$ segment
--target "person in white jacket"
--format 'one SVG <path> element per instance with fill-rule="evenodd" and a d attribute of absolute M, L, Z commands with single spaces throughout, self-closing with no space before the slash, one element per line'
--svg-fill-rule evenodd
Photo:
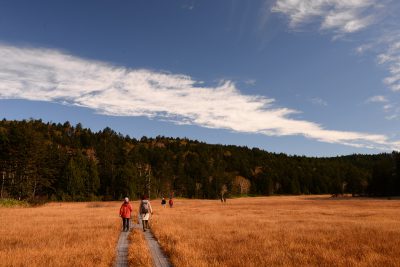
<path fill-rule="evenodd" d="M 146 229 L 150 229 L 149 224 L 149 219 L 151 214 L 152 216 L 153 212 L 150 201 L 148 200 L 147 196 L 142 196 L 139 208 L 139 213 L 142 220 L 143 230 L 144 231 L 146 231 Z"/>

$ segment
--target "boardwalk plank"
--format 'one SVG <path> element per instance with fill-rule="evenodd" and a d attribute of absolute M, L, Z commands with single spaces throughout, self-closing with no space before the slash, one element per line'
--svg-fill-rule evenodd
<path fill-rule="evenodd" d="M 119 238 L 117 245 L 117 254 L 115 264 L 114 266 L 117 267 L 127 267 L 128 265 L 128 254 L 129 242 L 128 240 L 129 232 L 121 232 Z"/>

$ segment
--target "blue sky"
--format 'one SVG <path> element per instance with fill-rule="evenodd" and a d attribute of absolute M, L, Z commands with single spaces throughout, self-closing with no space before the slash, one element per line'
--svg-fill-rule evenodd
<path fill-rule="evenodd" d="M 210 143 L 233 144 L 261 148 L 269 151 L 312 156 L 329 156 L 356 153 L 376 153 L 400 149 L 400 97 L 400 17 L 400 3 L 395 0 L 315 0 L 213 1 L 209 0 L 159 1 L 0 1 L 0 117 L 8 119 L 20 119 L 39 118 L 45 121 L 80 123 L 97 131 L 108 126 L 122 133 L 135 137 L 160 135 L 196 139 Z"/>

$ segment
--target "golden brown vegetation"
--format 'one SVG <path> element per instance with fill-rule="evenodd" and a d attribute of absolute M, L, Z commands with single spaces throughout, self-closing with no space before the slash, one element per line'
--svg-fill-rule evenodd
<path fill-rule="evenodd" d="M 120 230 L 120 221 L 118 214 L 120 203 L 51 203 L 43 206 L 31 208 L 0 208 L 0 266 L 110 266 L 115 258 L 116 244 Z"/>
<path fill-rule="evenodd" d="M 224 204 L 217 201 L 197 200 L 176 200 L 174 208 L 163 209 L 159 205 L 153 204 L 155 215 L 152 220 L 152 228 L 161 244 L 169 255 L 174 266 L 317 266 L 400 266 L 400 200 L 350 199 L 330 199 L 326 196 L 310 197 L 299 197 L 278 197 L 233 199 Z"/>
<path fill-rule="evenodd" d="M 129 238 L 130 242 L 128 258 L 129 264 L 129 266 L 142 267 L 149 267 L 153 266 L 151 257 L 150 252 L 142 231 L 140 228 L 134 228 L 130 234 Z"/>

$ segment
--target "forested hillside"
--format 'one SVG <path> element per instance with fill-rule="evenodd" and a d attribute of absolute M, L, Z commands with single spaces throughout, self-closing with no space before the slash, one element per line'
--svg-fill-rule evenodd
<path fill-rule="evenodd" d="M 96 133 L 79 125 L 73 126 L 68 122 L 62 124 L 44 123 L 40 120 L 18 121 L 8 121 L 4 119 L 0 123 L 0 163 L 1 197 L 11 197 L 19 199 L 84 200 L 102 199 L 106 200 L 119 199 L 125 195 L 135 198 L 142 194 L 150 193 L 152 197 L 168 196 L 173 192 L 175 196 L 194 198 L 219 198 L 222 192 L 229 196 L 244 194 L 269 195 L 276 194 L 314 194 L 327 193 L 336 194 L 347 193 L 378 196 L 400 195 L 400 153 L 394 152 L 389 154 L 367 155 L 354 155 L 330 158 L 316 158 L 270 153 L 259 149 L 235 146 L 213 145 L 186 139 L 161 137 L 153 138 L 143 137 L 139 140 L 118 134 L 108 127 Z"/>

